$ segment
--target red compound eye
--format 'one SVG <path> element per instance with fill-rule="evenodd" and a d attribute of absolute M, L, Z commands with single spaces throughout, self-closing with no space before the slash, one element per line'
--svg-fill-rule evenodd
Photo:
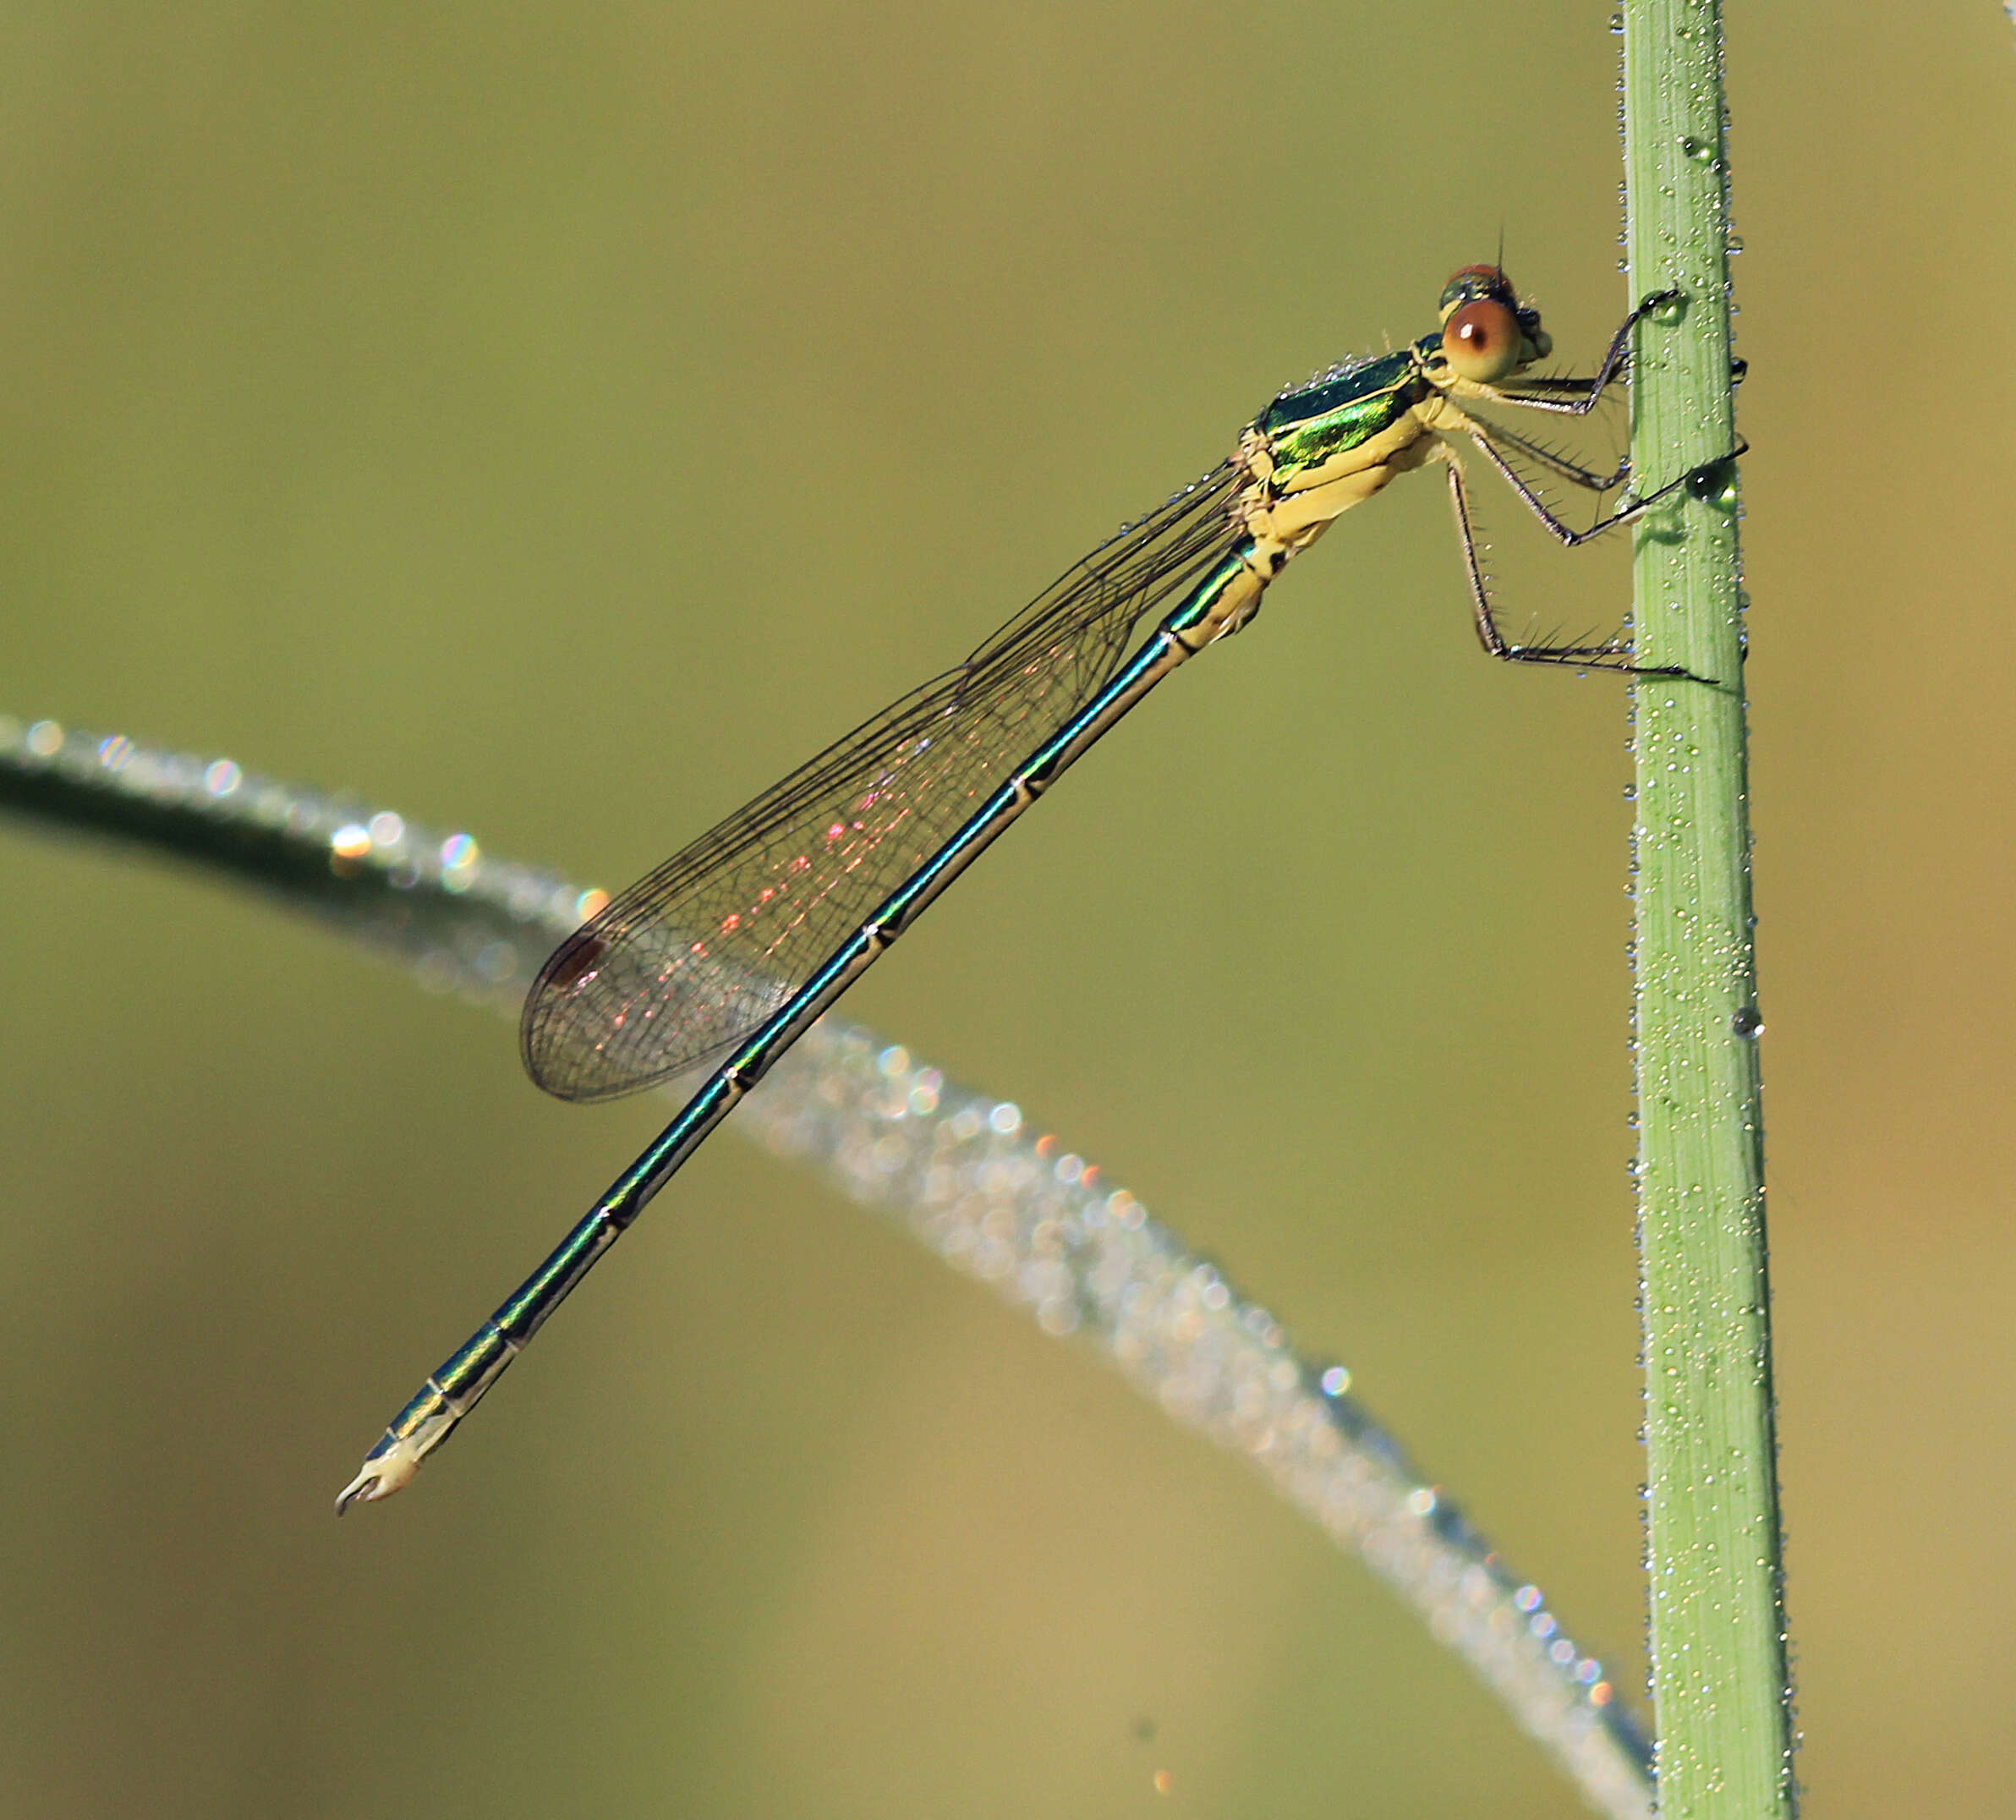
<path fill-rule="evenodd" d="M 1493 299 L 1480 299 L 1461 306 L 1450 315 L 1443 331 L 1443 350 L 1451 366 L 1464 378 L 1487 385 L 1506 376 L 1519 363 L 1524 332 L 1513 309 Z"/>

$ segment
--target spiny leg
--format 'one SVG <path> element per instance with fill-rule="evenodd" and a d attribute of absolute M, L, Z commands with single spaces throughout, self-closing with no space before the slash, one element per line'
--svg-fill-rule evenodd
<path fill-rule="evenodd" d="M 1574 548 L 1615 527 L 1630 522 L 1675 491 L 1687 485 L 1701 469 L 1691 470 L 1641 498 L 1632 499 L 1582 532 L 1574 530 L 1558 518 L 1494 445 L 1499 436 L 1530 453 L 1537 453 L 1532 446 L 1468 417 L 1462 423 L 1463 430 L 1519 496 L 1532 513 L 1564 547 Z M 1549 466 L 1567 466 L 1544 456 Z"/>
<path fill-rule="evenodd" d="M 1588 533 L 1565 533 L 1557 517 L 1542 506 L 1531 488 L 1504 458 L 1503 448 L 1514 449 L 1564 482 L 1602 495 L 1625 483 L 1633 474 L 1628 456 L 1607 475 L 1580 467 L 1557 452 L 1497 424 L 1487 424 L 1466 415 L 1462 426 L 1529 507 L 1553 533 L 1570 544 L 1630 518 L 1678 487 L 1712 474 L 1717 469 L 1749 452 L 1747 439 L 1739 438 L 1735 447 L 1724 461 L 1705 463 L 1642 499 L 1628 502 L 1609 518 L 1600 520 Z"/>
<path fill-rule="evenodd" d="M 1628 457 L 1620 459 L 1615 468 L 1608 474 L 1602 474 L 1572 462 L 1557 452 L 1495 423 L 1485 426 L 1487 434 L 1499 443 L 1518 451 L 1563 481 L 1600 495 L 1614 490 L 1629 479 L 1631 470 Z"/>
<path fill-rule="evenodd" d="M 1506 639 L 1498 626 L 1482 567 L 1469 507 L 1466 484 L 1457 456 L 1447 445 L 1439 445 L 1435 456 L 1445 463 L 1471 600 L 1474 625 L 1481 643 L 1490 655 L 1508 661 L 1607 669 L 1633 676 L 1691 677 L 1691 673 L 1679 666 L 1641 666 L 1630 663 L 1630 647 L 1613 640 L 1597 645 L 1520 645 Z M 1570 532 L 1534 502 L 1534 508 L 1571 546 L 1623 520 L 1619 516 L 1584 534 Z M 1649 500 L 1630 511 L 1633 517 Z"/>

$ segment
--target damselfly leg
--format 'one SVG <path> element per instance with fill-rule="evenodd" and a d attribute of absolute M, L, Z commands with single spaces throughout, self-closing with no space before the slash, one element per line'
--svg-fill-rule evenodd
<path fill-rule="evenodd" d="M 1629 642 L 1618 637 L 1597 644 L 1514 641 L 1504 636 L 1483 565 L 1466 480 L 1451 440 L 1459 432 L 1477 450 L 1513 490 L 1536 521 L 1564 548 L 1576 548 L 1636 519 L 1694 479 L 1690 472 L 1642 495 L 1630 495 L 1584 529 L 1572 528 L 1553 510 L 1516 465 L 1515 456 L 1524 458 L 1556 480 L 1602 498 L 1631 480 L 1630 458 L 1621 458 L 1609 473 L 1599 473 L 1501 425 L 1452 410 L 1438 454 L 1445 463 L 1476 633 L 1487 653 L 1505 661 L 1581 668 L 1599 668 L 1631 676 L 1702 679 L 1679 666 L 1644 666 L 1634 663 Z M 1668 290 L 1643 299 L 1616 331 L 1596 372 L 1587 378 L 1520 376 L 1507 383 L 1478 385 L 1471 395 L 1479 402 L 1579 417 L 1591 414 L 1628 365 L 1632 332 L 1639 323 L 1680 294 Z"/>

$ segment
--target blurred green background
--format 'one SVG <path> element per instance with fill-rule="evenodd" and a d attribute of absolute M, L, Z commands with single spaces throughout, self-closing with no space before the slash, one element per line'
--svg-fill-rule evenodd
<path fill-rule="evenodd" d="M 1422 333 L 1452 268 L 1504 236 L 1564 355 L 1586 364 L 1626 303 L 1617 271 L 1616 45 L 1600 6 L 14 5 L 0 14 L 0 706 L 354 787 L 375 803 L 616 885 L 967 649 L 1121 519 L 1203 470 L 1281 382 L 1384 337 Z M 708 1150 L 412 1494 L 337 1527 L 328 1514 L 359 1453 L 419 1376 L 573 1218 L 664 1115 L 656 1102 L 572 1110 L 541 1099 L 500 1025 L 256 904 L 184 874 L 0 826 L 0 1811 L 11 1815 L 1493 1813 L 1572 1812 L 1575 1799 L 1539 1755 L 1388 1594 L 1235 1463 L 1170 1427 L 1086 1355 L 1044 1340 L 975 1286 L 732 1136 Z M 1359 1387 L 1629 1688 L 1641 1686 L 1637 1402 L 1627 1088 L 1623 691 L 1613 679 L 1508 672 L 1477 652 L 1436 485 L 1354 516 L 1272 595 L 1252 633 L 1185 673 L 1016 833 L 861 989 L 850 1008 L 959 1077 L 1017 1099 L 1210 1253 Z M 2007 1786 L 2013 44 L 1988 0 L 1929 11 L 1734 9 L 1730 38 L 1761 968 L 1791 1611 L 1812 1810 L 1987 1815 Z M 1515 624 L 1614 625 L 1625 553 L 1531 549 L 1487 485 Z"/>

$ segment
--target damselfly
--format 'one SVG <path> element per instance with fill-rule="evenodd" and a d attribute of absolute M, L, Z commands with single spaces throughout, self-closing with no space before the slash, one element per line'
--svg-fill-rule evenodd
<path fill-rule="evenodd" d="M 520 1029 L 523 1063 L 539 1086 L 567 1100 L 610 1099 L 709 1065 L 714 1070 L 676 1117 L 518 1291 L 428 1381 L 385 1433 L 337 1505 L 381 1499 L 404 1486 L 621 1232 L 772 1064 L 1055 779 L 1175 668 L 1252 619 L 1268 584 L 1339 515 L 1406 471 L 1444 463 L 1461 542 L 1476 631 L 1488 652 L 1507 661 L 1652 674 L 1633 665 L 1626 644 L 1516 644 L 1500 631 L 1481 566 L 1458 449 L 1466 442 L 1504 478 L 1548 531 L 1569 547 L 1631 520 L 1691 475 L 1600 510 L 1630 474 L 1590 470 L 1464 408 L 1481 404 L 1586 414 L 1624 368 L 1634 327 L 1675 293 L 1646 298 L 1621 325 L 1592 377 L 1529 376 L 1553 343 L 1496 266 L 1459 271 L 1440 297 L 1441 327 L 1399 352 L 1350 360 L 1276 397 L 1243 432 L 1231 457 L 1071 568 L 964 662 L 901 699 L 624 891 L 558 947 L 529 992 Z M 1599 509 L 1590 529 L 1573 530 L 1549 508 L 1521 469 L 1590 492 Z"/>

